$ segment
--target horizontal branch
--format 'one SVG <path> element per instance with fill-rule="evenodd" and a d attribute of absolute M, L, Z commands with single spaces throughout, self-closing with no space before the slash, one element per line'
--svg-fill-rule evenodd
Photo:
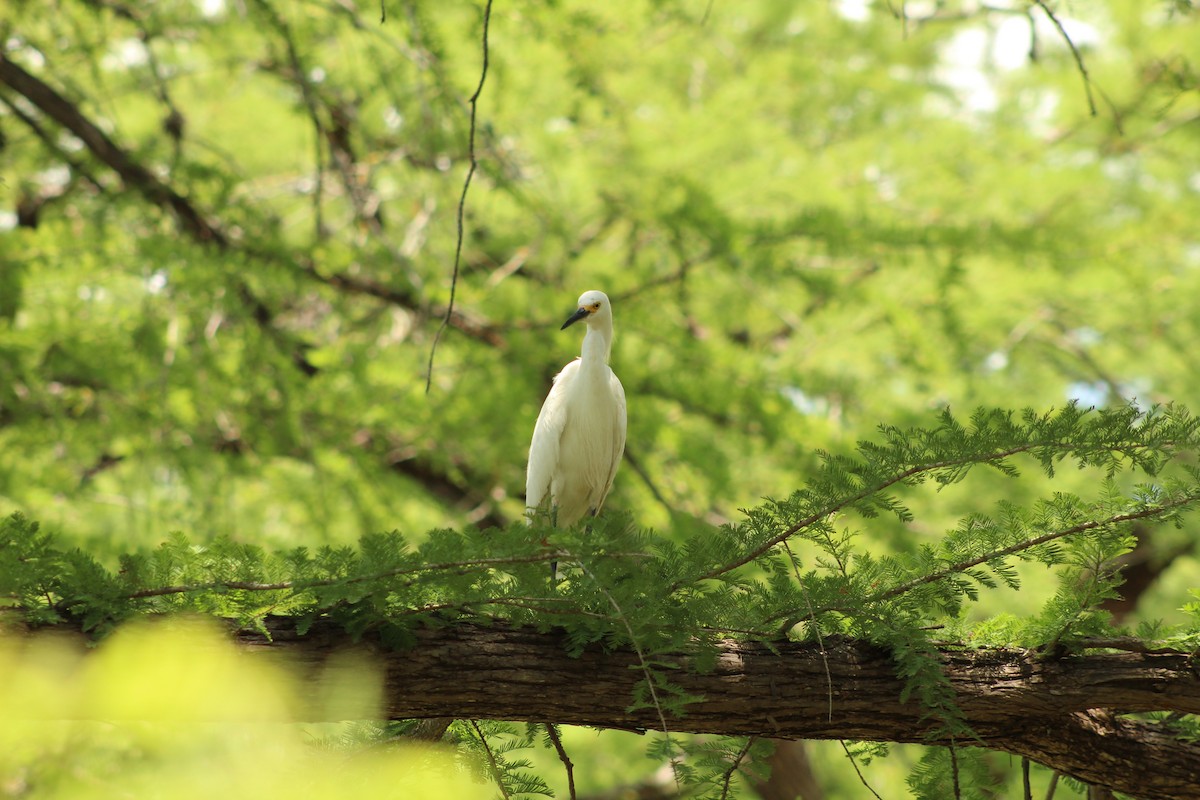
<path fill-rule="evenodd" d="M 1200 714 L 1200 680 L 1190 655 L 1179 653 L 1112 653 L 1045 659 L 1025 650 L 965 650 L 943 649 L 944 669 L 965 719 L 985 747 L 1025 756 L 1091 784 L 1146 797 L 1173 798 L 1200 797 L 1200 746 L 1177 739 L 1165 727 L 1114 716 L 1118 712 L 1174 711 Z M 416 645 L 405 653 L 390 652 L 369 637 L 357 645 L 372 650 L 386 672 L 386 711 L 394 718 L 485 718 L 584 725 L 642 731 L 660 729 L 659 712 L 653 708 L 631 708 L 636 684 L 644 677 L 637 654 L 630 648 L 589 647 L 578 657 L 569 656 L 565 633 L 460 624 L 415 632 Z M 916 701 L 901 702 L 903 686 L 886 651 L 859 641 L 827 638 L 825 644 L 722 642 L 712 671 L 701 675 L 689 654 L 654 655 L 655 662 L 679 690 L 704 699 L 687 706 L 685 717 L 668 718 L 671 729 L 682 732 L 787 738 L 847 739 L 946 744 L 930 738 L 937 724 Z M 270 638 L 249 631 L 238 634 L 239 643 L 254 651 L 284 652 L 303 665 L 317 668 L 329 654 L 351 645 L 346 635 L 331 625 L 319 625 L 299 637 L 291 620 L 269 620 Z"/>
<path fill-rule="evenodd" d="M 162 586 L 142 589 L 122 595 L 123 599 L 140 599 L 172 595 L 219 591 L 269 592 L 274 591 L 303 591 L 309 589 L 373 582 L 389 578 L 435 572 L 454 572 L 463 574 L 483 569 L 537 563 L 552 563 L 574 558 L 569 552 L 556 550 L 532 554 L 473 559 L 449 562 L 426 563 L 389 569 L 372 573 L 319 579 L 271 582 L 233 580 Z M 605 554 L 606 558 L 621 559 L 650 558 L 649 554 L 632 552 L 615 552 Z M 457 607 L 477 605 L 503 601 L 494 599 L 450 604 L 445 607 Z M 538 598 L 545 603 L 555 602 L 556 598 Z"/>

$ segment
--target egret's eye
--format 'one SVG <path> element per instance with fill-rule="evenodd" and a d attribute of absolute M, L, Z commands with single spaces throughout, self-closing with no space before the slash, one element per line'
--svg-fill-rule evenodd
<path fill-rule="evenodd" d="M 598 301 L 590 307 L 593 312 L 598 311 L 601 305 Z"/>

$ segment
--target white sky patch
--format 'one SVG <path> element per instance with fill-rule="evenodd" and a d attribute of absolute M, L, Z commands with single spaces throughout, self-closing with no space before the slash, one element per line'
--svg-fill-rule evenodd
<path fill-rule="evenodd" d="M 793 406 L 797 411 L 807 416 L 828 416 L 830 409 L 828 400 L 822 397 L 809 395 L 797 387 L 793 386 L 786 386 L 781 388 L 780 392 Z"/>
<path fill-rule="evenodd" d="M 935 77 L 958 94 L 967 111 L 978 113 L 993 112 L 998 106 L 998 97 L 991 77 L 986 70 L 989 50 L 989 34 L 985 29 L 977 27 L 964 29 L 956 35 L 942 48 L 941 63 L 935 70 Z"/>
<path fill-rule="evenodd" d="M 1190 268 L 1200 268 L 1200 242 L 1191 242 L 1183 246 L 1182 255 L 1184 265 Z"/>
<path fill-rule="evenodd" d="M 989 354 L 985 359 L 983 363 L 984 370 L 988 372 L 996 372 L 1001 371 L 1007 368 L 1009 364 L 1009 356 L 1004 350 L 996 350 Z"/>
<path fill-rule="evenodd" d="M 41 186 L 58 188 L 64 186 L 70 181 L 71 175 L 70 168 L 64 165 L 57 165 L 39 172 L 34 175 L 35 181 Z"/>
<path fill-rule="evenodd" d="M 17 36 L 10 36 L 4 43 L 4 49 L 11 53 L 19 54 L 30 67 L 40 69 L 45 66 L 45 59 L 41 52 L 35 48 L 27 46 L 27 41 Z"/>
<path fill-rule="evenodd" d="M 383 120 L 385 125 L 389 131 L 394 132 L 398 131 L 403 127 L 405 119 L 402 113 L 394 106 L 388 106 L 383 113 Z"/>
<path fill-rule="evenodd" d="M 1045 13 L 1035 10 L 1032 15 L 996 14 L 982 16 L 980 24 L 963 29 L 942 46 L 941 63 L 935 70 L 935 77 L 959 96 L 964 112 L 980 114 L 994 111 L 999 103 L 997 80 L 1005 73 L 1028 67 L 1036 36 L 1036 48 L 1040 52 L 1069 50 L 1069 46 L 1058 29 Z M 1057 14 L 1058 20 L 1076 48 L 1084 50 L 1103 43 L 1103 36 L 1094 25 Z M 1052 94 L 1042 97 L 1034 116 L 1048 118 L 1057 104 L 1057 97 Z"/>
<path fill-rule="evenodd" d="M 102 68 L 115 71 L 128 68 L 145 66 L 149 60 L 149 53 L 144 42 L 139 39 L 130 37 L 118 41 L 112 44 L 108 53 L 102 58 L 101 63 Z"/>
<path fill-rule="evenodd" d="M 1080 381 L 1069 384 L 1066 391 L 1067 398 L 1075 401 L 1084 407 L 1102 407 L 1108 398 L 1109 391 L 1107 385 L 1101 381 L 1091 382 Z"/>
<path fill-rule="evenodd" d="M 834 4 L 834 8 L 837 13 L 845 19 L 855 22 L 864 22 L 870 17 L 870 4 L 869 0 L 835 0 Z"/>
<path fill-rule="evenodd" d="M 225 0 L 196 0 L 196 5 L 202 16 L 211 19 L 223 15 L 226 9 L 226 4 Z"/>
<path fill-rule="evenodd" d="M 148 293 L 154 295 L 160 294 L 167 286 L 168 280 L 166 272 L 162 270 L 158 270 L 149 275 L 145 280 L 145 286 Z"/>

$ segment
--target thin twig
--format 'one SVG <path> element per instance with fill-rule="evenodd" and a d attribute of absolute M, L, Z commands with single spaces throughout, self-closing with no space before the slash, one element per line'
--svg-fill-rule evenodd
<path fill-rule="evenodd" d="M 1170 654 L 1183 652 L 1177 648 L 1166 646 L 1156 646 L 1150 641 L 1144 641 L 1131 636 L 1124 637 L 1101 637 L 1073 639 L 1069 642 L 1075 647 L 1091 649 L 1108 649 L 1145 654 Z"/>
<path fill-rule="evenodd" d="M 546 727 L 548 735 L 559 756 L 560 760 L 564 765 L 567 776 L 569 794 L 570 800 L 576 800 L 576 792 L 573 771 L 573 764 L 566 752 L 556 727 L 553 723 L 546 723 Z"/>
<path fill-rule="evenodd" d="M 1075 534 L 1141 519 L 1152 518 L 1166 514 L 1173 510 L 1200 500 L 1200 491 L 1187 493 L 1170 502 L 1145 508 L 1140 511 L 1117 515 L 1101 520 L 1093 520 L 1052 532 L 983 554 L 977 557 L 959 562 L 937 571 L 932 572 L 869 596 L 864 599 L 863 604 L 873 604 L 902 595 L 922 586 L 940 581 L 952 575 L 963 573 L 970 568 Z M 815 619 L 816 615 L 836 611 L 843 612 L 849 610 L 843 606 L 824 606 L 788 622 L 787 627 L 811 619 Z M 783 618 L 782 613 L 770 619 Z"/>
<path fill-rule="evenodd" d="M 1043 0 L 1032 0 L 1045 14 L 1056 28 L 1070 50 L 1079 70 L 1084 86 L 1090 114 L 1093 117 L 1097 116 L 1097 110 L 1093 95 L 1090 77 L 1080 52 L 1068 34 L 1061 22 Z"/>
<path fill-rule="evenodd" d="M 580 566 L 583 571 L 592 581 L 616 611 L 629 636 L 630 642 L 637 656 L 640 668 L 646 681 L 649 694 L 663 730 L 666 740 L 670 762 L 677 788 L 682 794 L 682 783 L 678 768 L 678 761 L 675 757 L 672 750 L 673 745 L 668 724 L 654 684 L 654 677 L 649 667 L 644 653 L 624 612 L 613 596 L 588 567 L 580 561 Z"/>
<path fill-rule="evenodd" d="M 952 737 L 949 749 L 952 771 L 953 790 L 955 800 L 961 800 L 961 791 L 958 760 L 957 757 L 957 747 Z"/>
<path fill-rule="evenodd" d="M 722 791 L 720 796 L 720 800 L 727 800 L 733 775 L 743 760 L 747 755 L 755 742 L 757 737 L 752 736 L 747 739 L 745 744 L 723 775 L 722 782 Z"/>
<path fill-rule="evenodd" d="M 839 743 L 842 747 L 851 763 L 860 781 L 877 800 L 882 800 L 881 796 L 869 784 L 865 778 L 859 767 L 856 759 L 845 742 L 845 740 L 839 739 Z"/>
<path fill-rule="evenodd" d="M 123 595 L 122 599 L 136 599 L 216 590 L 255 591 L 277 591 L 300 590 L 366 582 L 409 574 L 545 562 L 562 559 L 567 555 L 558 551 L 524 556 L 509 556 L 420 565 L 413 567 L 399 567 L 366 575 L 298 581 L 285 581 L 270 583 L 250 581 L 220 581 L 198 584 L 166 586 L 140 590 Z M 606 553 L 604 557 L 652 557 L 648 554 L 626 553 Z"/>
<path fill-rule="evenodd" d="M 511 796 L 504 784 L 502 772 L 495 756 L 487 741 L 486 735 L 482 731 L 478 724 L 475 720 L 470 720 L 470 725 L 473 728 L 481 743 L 487 756 L 495 780 L 505 800 L 511 800 Z"/>
<path fill-rule="evenodd" d="M 760 557 L 801 530 L 887 489 L 894 485 L 927 473 L 950 468 L 999 462 L 1013 456 L 1053 444 L 1061 447 L 1064 443 L 1030 442 L 983 456 L 951 459 L 916 465 L 895 474 L 853 494 L 842 498 L 797 521 L 784 530 L 746 553 L 735 561 L 724 564 L 699 576 L 678 581 L 672 585 L 671 590 L 676 590 L 685 584 L 692 584 L 728 573 Z"/>
<path fill-rule="evenodd" d="M 266 0 L 255 0 L 283 40 L 295 83 L 299 86 L 303 102 L 314 129 L 314 157 L 315 163 L 314 212 L 315 238 L 319 241 L 325 238 L 323 215 L 324 175 L 325 168 L 323 143 L 325 132 L 318 108 L 319 103 L 301 58 L 289 25 Z"/>
<path fill-rule="evenodd" d="M 624 460 L 628 462 L 633 471 L 639 476 L 657 502 L 669 513 L 673 512 L 675 508 L 663 495 L 651 478 L 649 474 L 642 466 L 639 459 L 635 456 L 627 443 L 623 455 Z"/>
<path fill-rule="evenodd" d="M 954 564 L 944 569 L 916 578 L 867 598 L 866 603 L 877 602 L 906 593 L 920 586 L 938 581 L 984 563 L 1074 534 L 1161 515 L 1200 499 L 1200 492 L 1189 492 L 1170 502 L 1129 513 L 1117 515 L 1101 520 L 1093 520 L 1052 532 Z"/>
<path fill-rule="evenodd" d="M 833 722 L 833 709 L 834 703 L 833 682 L 826 649 L 824 645 L 819 622 L 814 615 L 812 619 L 813 629 L 815 633 L 827 680 L 828 714 L 828 721 Z M 814 613 L 810 597 L 801 577 L 796 559 L 790 548 L 789 544 L 785 541 L 783 545 L 789 556 L 802 595 L 811 615 Z"/>
<path fill-rule="evenodd" d="M 476 150 L 477 102 L 481 94 L 487 76 L 489 60 L 489 51 L 488 38 L 492 5 L 492 0 L 486 0 L 483 17 L 482 36 L 482 64 L 479 82 L 474 92 L 469 99 L 470 106 L 468 148 L 469 167 L 465 177 L 456 213 L 456 245 L 449 300 L 446 313 L 435 335 L 431 348 L 428 362 L 425 391 L 427 395 L 431 388 L 433 364 L 437 348 L 443 333 L 449 323 L 453 312 L 464 237 L 464 209 L 469 188 L 478 164 Z"/>
<path fill-rule="evenodd" d="M 1023 800 L 1032 800 L 1032 795 L 1030 769 L 1030 760 L 1026 757 L 1022 757 L 1021 762 L 1023 793 Z"/>

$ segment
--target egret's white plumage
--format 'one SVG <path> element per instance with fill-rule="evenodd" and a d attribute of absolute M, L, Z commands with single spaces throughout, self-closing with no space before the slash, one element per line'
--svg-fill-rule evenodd
<path fill-rule="evenodd" d="M 562 330 L 582 319 L 587 326 L 580 357 L 566 365 L 558 374 L 538 416 L 531 443 L 527 475 L 527 508 L 550 510 L 552 520 L 559 526 L 569 526 L 585 516 L 597 514 L 610 490 L 624 450 L 627 424 L 625 395 L 621 383 L 608 364 L 613 334 L 613 319 L 609 299 L 603 292 L 592 290 L 580 296 L 576 312 L 563 324 Z"/>

